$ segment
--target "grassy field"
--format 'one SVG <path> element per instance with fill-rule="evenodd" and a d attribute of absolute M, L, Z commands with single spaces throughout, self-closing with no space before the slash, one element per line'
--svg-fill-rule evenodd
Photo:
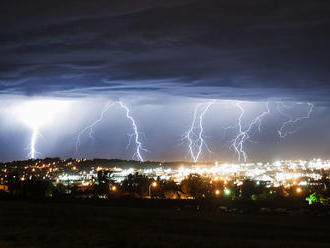
<path fill-rule="evenodd" d="M 217 213 L 190 211 L 177 211 L 173 209 L 124 208 L 120 207 L 98 206 L 67 203 L 48 203 L 0 202 L 0 248 L 13 247 L 186 247 L 306 247 L 330 247 L 330 233 L 329 218 L 308 216 L 304 217 L 298 216 L 237 215 L 226 215 Z"/>

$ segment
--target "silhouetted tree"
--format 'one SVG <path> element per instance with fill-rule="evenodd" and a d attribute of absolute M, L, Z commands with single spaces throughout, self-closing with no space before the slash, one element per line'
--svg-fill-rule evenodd
<path fill-rule="evenodd" d="M 240 189 L 241 197 L 244 199 L 251 199 L 252 196 L 255 196 L 262 193 L 265 187 L 262 185 L 257 185 L 257 183 L 256 182 L 249 179 L 245 179 L 240 187 Z"/>
<path fill-rule="evenodd" d="M 58 199 L 62 199 L 68 196 L 69 191 L 68 187 L 67 187 L 64 185 L 60 183 L 58 184 L 57 184 L 52 194 L 53 196 L 53 198 Z"/>
<path fill-rule="evenodd" d="M 214 186 L 210 183 L 210 179 L 208 178 L 203 178 L 201 175 L 197 174 L 191 174 L 181 182 L 181 189 L 184 193 L 189 195 L 196 199 L 198 199 L 211 196 L 213 194 Z"/>
<path fill-rule="evenodd" d="M 179 187 L 174 181 L 170 180 L 169 181 L 165 180 L 165 181 L 161 183 L 160 188 L 163 197 L 166 198 L 174 199 L 179 198 L 178 191 L 179 191 Z"/>
<path fill-rule="evenodd" d="M 101 170 L 99 171 L 98 172 L 98 176 L 97 180 L 98 180 L 97 190 L 97 194 L 100 195 L 107 195 L 107 197 L 110 197 L 110 191 L 109 187 L 112 182 L 113 184 L 113 180 L 110 179 L 112 172 L 107 170 Z"/>
<path fill-rule="evenodd" d="M 122 192 L 126 192 L 129 193 L 134 194 L 134 193 L 140 196 L 140 197 L 144 197 L 148 195 L 149 187 L 150 184 L 152 180 L 144 176 L 137 173 L 133 175 L 132 174 L 128 175 L 124 181 L 122 182 L 121 189 Z"/>

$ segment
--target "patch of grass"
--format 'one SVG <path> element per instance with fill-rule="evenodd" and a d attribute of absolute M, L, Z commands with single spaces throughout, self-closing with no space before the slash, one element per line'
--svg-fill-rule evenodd
<path fill-rule="evenodd" d="M 0 247 L 117 247 L 201 247 L 294 247 L 330 247 L 330 234 L 329 219 L 310 216 L 303 217 L 299 216 L 236 215 L 226 215 L 213 212 L 176 211 L 172 209 L 129 208 L 73 204 L 74 203 L 58 204 L 52 203 L 42 204 L 19 202 L 0 202 Z"/>

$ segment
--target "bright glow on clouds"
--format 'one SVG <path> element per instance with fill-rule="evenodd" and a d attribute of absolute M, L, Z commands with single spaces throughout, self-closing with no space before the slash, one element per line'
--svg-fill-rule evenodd
<path fill-rule="evenodd" d="M 55 117 L 59 115 L 68 109 L 70 102 L 61 100 L 33 100 L 27 101 L 25 103 L 17 105 L 13 110 L 20 120 L 29 127 L 33 129 L 35 128 L 39 128 L 47 124 L 52 123 L 56 119 Z"/>
<path fill-rule="evenodd" d="M 61 115 L 64 111 L 68 110 L 69 101 L 57 100 L 47 100 L 44 99 L 40 100 L 32 100 L 24 102 L 13 107 L 12 111 L 17 118 L 28 127 L 32 130 L 32 133 L 29 145 L 27 149 L 29 150 L 28 157 L 33 159 L 41 155 L 36 149 L 38 137 L 40 136 L 40 128 L 46 125 L 49 125 L 55 122 Z"/>

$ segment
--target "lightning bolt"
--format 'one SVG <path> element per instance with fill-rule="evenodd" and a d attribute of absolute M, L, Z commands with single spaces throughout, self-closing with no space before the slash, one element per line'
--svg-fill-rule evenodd
<path fill-rule="evenodd" d="M 136 146 L 136 150 L 134 154 L 133 155 L 133 159 L 136 158 L 140 161 L 143 162 L 144 160 L 142 155 L 142 151 L 147 151 L 147 150 L 143 148 L 142 141 L 141 143 L 140 138 L 138 128 L 136 124 L 135 119 L 131 116 L 129 108 L 120 101 L 118 102 L 120 105 L 124 110 L 125 110 L 127 119 L 130 120 L 131 124 L 132 124 L 133 134 L 129 135 L 130 136 L 129 141 L 129 146 L 131 142 L 131 140 L 133 137 L 134 135 L 134 139 Z"/>
<path fill-rule="evenodd" d="M 91 140 L 94 141 L 94 135 L 93 137 L 94 127 L 97 125 L 104 119 L 105 112 L 106 113 L 110 108 L 112 106 L 116 103 L 113 102 L 107 102 L 103 109 L 102 110 L 100 114 L 100 117 L 95 121 L 91 124 L 83 129 L 79 132 L 76 141 L 76 153 L 77 153 L 80 146 L 81 141 L 81 137 L 84 133 L 88 131 L 88 135 Z"/>
<path fill-rule="evenodd" d="M 238 159 L 240 162 L 242 157 L 244 162 L 248 161 L 247 160 L 247 156 L 246 152 L 244 148 L 244 144 L 256 133 L 251 132 L 256 128 L 260 134 L 261 130 L 262 120 L 268 115 L 270 114 L 269 104 L 267 101 L 266 106 L 266 111 L 265 111 L 260 114 L 254 119 L 253 119 L 245 130 L 243 130 L 242 120 L 245 113 L 245 110 L 239 101 L 238 103 L 237 101 L 236 106 L 240 111 L 240 114 L 238 118 L 238 135 L 233 139 L 231 147 L 233 147 L 234 150 L 238 156 Z"/>
<path fill-rule="evenodd" d="M 28 158 L 31 159 L 37 159 L 37 158 L 42 156 L 42 154 L 38 151 L 36 147 L 37 145 L 38 138 L 43 138 L 43 137 L 40 131 L 40 127 L 37 127 L 37 126 L 33 128 L 32 134 L 30 140 L 30 142 L 26 149 L 27 150 L 29 151 L 27 155 Z"/>
<path fill-rule="evenodd" d="M 30 153 L 29 151 L 28 157 L 31 159 L 35 159 L 37 155 L 41 155 L 40 154 L 36 149 L 36 144 L 39 133 L 39 132 L 38 128 L 34 128 L 32 134 L 29 146 Z"/>
<path fill-rule="evenodd" d="M 238 120 L 239 133 L 233 141 L 232 146 L 237 154 L 238 154 L 238 159 L 240 162 L 241 158 L 241 153 L 243 156 L 245 161 L 246 157 L 246 154 L 243 148 L 244 140 L 247 134 L 243 131 L 242 126 L 242 119 L 245 112 L 244 108 L 243 108 L 239 102 L 235 104 L 238 109 L 239 107 L 240 113 Z"/>
<path fill-rule="evenodd" d="M 147 149 L 143 148 L 142 142 L 141 142 L 137 125 L 135 119 L 131 116 L 129 108 L 122 102 L 118 101 L 114 102 L 108 102 L 104 107 L 100 114 L 100 117 L 95 121 L 91 124 L 80 131 L 77 137 L 76 142 L 76 151 L 77 153 L 81 142 L 81 136 L 88 131 L 88 135 L 91 140 L 94 140 L 93 132 L 96 125 L 103 121 L 105 113 L 115 104 L 119 104 L 121 108 L 125 110 L 126 115 L 127 119 L 131 122 L 133 132 L 134 133 L 129 135 L 129 143 L 127 147 L 129 147 L 134 136 L 134 140 L 136 145 L 136 151 L 133 155 L 133 159 L 137 158 L 136 159 L 142 162 L 144 161 L 142 154 L 142 151 L 148 151 Z"/>
<path fill-rule="evenodd" d="M 195 136 L 196 136 L 194 132 L 195 126 L 197 115 L 198 109 L 200 105 L 197 105 L 194 111 L 192 124 L 191 125 L 190 129 L 187 131 L 185 136 L 183 137 L 188 140 L 189 144 L 188 143 L 189 151 L 190 155 L 194 162 L 198 161 L 197 160 L 194 154 L 194 148 L 193 150 L 194 145 L 194 141 L 193 140 Z"/>
<path fill-rule="evenodd" d="M 305 116 L 298 117 L 294 119 L 288 114 L 281 110 L 280 106 L 284 107 L 284 104 L 282 103 L 278 104 L 277 107 L 279 113 L 289 118 L 289 120 L 285 121 L 282 125 L 278 131 L 280 138 L 285 138 L 287 135 L 292 134 L 296 132 L 296 130 L 293 130 L 291 131 L 287 129 L 294 128 L 297 123 L 305 119 L 310 119 L 314 106 L 312 103 L 308 102 L 307 104 L 309 108 L 307 112 L 307 115 Z M 302 103 L 297 103 L 300 104 Z"/>
<path fill-rule="evenodd" d="M 204 146 L 209 152 L 211 152 L 203 136 L 204 128 L 203 126 L 204 116 L 212 105 L 216 102 L 215 101 L 211 101 L 205 104 L 198 104 L 195 108 L 193 116 L 193 119 L 190 127 L 185 133 L 183 136 L 182 141 L 187 140 L 188 142 L 188 152 L 192 158 L 193 162 L 197 162 L 202 152 Z M 197 132 L 196 134 L 196 130 L 197 128 Z"/>

